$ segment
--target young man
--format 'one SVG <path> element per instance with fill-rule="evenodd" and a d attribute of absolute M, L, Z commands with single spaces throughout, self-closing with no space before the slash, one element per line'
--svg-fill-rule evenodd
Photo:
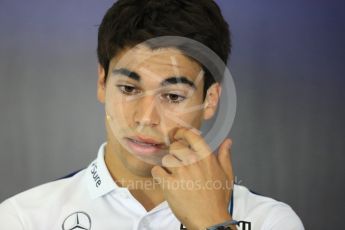
<path fill-rule="evenodd" d="M 218 153 L 213 151 L 198 131 L 203 121 L 212 118 L 216 112 L 222 90 L 220 82 L 215 81 L 215 77 L 205 64 L 187 54 L 192 47 L 161 42 L 151 42 L 154 38 L 163 36 L 188 38 L 205 45 L 219 56 L 222 61 L 226 63 L 230 52 L 230 39 L 228 26 L 215 2 L 211 0 L 119 0 L 108 10 L 99 28 L 98 51 L 99 64 L 98 71 L 98 100 L 105 105 L 105 119 L 107 142 L 100 147 L 97 159 L 86 168 L 69 177 L 40 186 L 15 196 L 3 202 L 0 207 L 0 229 L 13 230 L 25 229 L 41 230 L 52 229 L 61 230 L 84 229 L 88 230 L 133 229 L 162 229 L 171 230 L 186 228 L 190 230 L 209 229 L 249 229 L 249 225 L 254 229 L 304 229 L 302 223 L 291 208 L 287 205 L 269 198 L 253 194 L 245 187 L 238 185 L 232 186 L 233 176 L 230 154 L 231 140 L 226 138 L 219 147 Z"/>

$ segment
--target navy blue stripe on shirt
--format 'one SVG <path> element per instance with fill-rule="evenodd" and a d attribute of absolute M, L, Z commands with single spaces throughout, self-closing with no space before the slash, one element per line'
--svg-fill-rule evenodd
<path fill-rule="evenodd" d="M 56 180 L 66 179 L 72 177 L 79 172 L 83 170 L 84 169 L 80 169 L 78 170 L 73 172 L 58 179 Z"/>

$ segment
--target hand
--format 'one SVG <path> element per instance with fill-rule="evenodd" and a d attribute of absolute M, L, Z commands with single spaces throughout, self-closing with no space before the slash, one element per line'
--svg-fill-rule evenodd
<path fill-rule="evenodd" d="M 165 198 L 176 217 L 190 230 L 199 230 L 229 220 L 232 218 L 228 211 L 228 205 L 230 201 L 233 184 L 233 176 L 231 160 L 229 154 L 232 141 L 229 139 L 224 140 L 219 149 L 218 156 L 214 155 L 207 144 L 201 136 L 192 132 L 191 130 L 184 128 L 179 128 L 173 136 L 174 141 L 169 148 L 169 153 L 162 160 L 162 166 L 157 166 L 153 167 L 151 172 L 153 177 L 160 185 L 163 191 Z"/>

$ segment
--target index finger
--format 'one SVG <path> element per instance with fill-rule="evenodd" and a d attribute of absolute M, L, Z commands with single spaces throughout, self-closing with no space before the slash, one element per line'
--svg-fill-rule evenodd
<path fill-rule="evenodd" d="M 179 128 L 173 136 L 176 139 L 181 139 L 187 142 L 192 149 L 201 157 L 204 157 L 210 154 L 212 152 L 211 151 L 208 145 L 203 138 L 203 137 L 195 133 L 191 130 L 186 128 Z"/>

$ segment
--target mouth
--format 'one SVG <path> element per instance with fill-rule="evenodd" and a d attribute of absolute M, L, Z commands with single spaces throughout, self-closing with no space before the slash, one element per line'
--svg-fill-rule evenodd
<path fill-rule="evenodd" d="M 157 141 L 151 138 L 149 138 L 136 136 L 134 137 L 127 137 L 125 138 L 127 146 L 134 152 L 139 155 L 143 155 L 141 156 L 156 154 L 159 152 L 160 152 L 166 148 L 166 145 L 162 142 Z"/>

